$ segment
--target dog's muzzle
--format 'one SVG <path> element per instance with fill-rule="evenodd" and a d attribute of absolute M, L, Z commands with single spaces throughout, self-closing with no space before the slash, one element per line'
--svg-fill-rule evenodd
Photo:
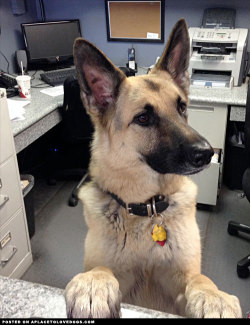
<path fill-rule="evenodd" d="M 205 140 L 200 142 L 192 144 L 189 148 L 186 149 L 187 155 L 187 161 L 195 168 L 200 168 L 204 166 L 209 164 L 214 153 L 214 151 L 207 141 L 206 142 Z"/>

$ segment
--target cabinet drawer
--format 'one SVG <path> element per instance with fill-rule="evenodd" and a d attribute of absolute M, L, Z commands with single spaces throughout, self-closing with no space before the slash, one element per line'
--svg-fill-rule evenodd
<path fill-rule="evenodd" d="M 21 208 L 14 217 L 6 224 L 0 228 L 0 275 L 7 276 L 11 275 L 19 265 L 29 253 L 28 239 L 25 224 L 23 211 Z"/>
<path fill-rule="evenodd" d="M 197 184 L 198 188 L 197 203 L 212 205 L 216 205 L 218 190 L 219 175 L 220 171 L 221 164 L 219 163 L 210 163 L 212 164 L 208 168 L 197 174 L 191 176 L 191 179 Z"/>
<path fill-rule="evenodd" d="M 14 154 L 13 137 L 12 131 L 10 125 L 9 115 L 8 110 L 6 98 L 4 97 L 5 98 L 0 98 L 0 164 L 6 160 L 13 154 Z"/>
<path fill-rule="evenodd" d="M 197 131 L 204 137 L 207 139 L 213 148 L 224 148 L 226 128 L 227 118 L 227 106 L 215 106 L 208 104 L 207 105 L 198 103 L 191 103 L 188 107 L 188 121 L 189 125 Z"/>
<path fill-rule="evenodd" d="M 22 199 L 21 195 L 19 175 L 17 175 L 17 171 L 15 163 L 15 159 L 13 155 L 13 157 L 9 159 L 0 166 L 0 226 L 4 224 L 22 205 Z"/>

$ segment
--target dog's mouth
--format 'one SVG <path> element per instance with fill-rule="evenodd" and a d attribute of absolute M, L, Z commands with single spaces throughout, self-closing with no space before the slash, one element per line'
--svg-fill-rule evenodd
<path fill-rule="evenodd" d="M 203 166 L 203 167 L 192 169 L 192 168 L 189 170 L 182 170 L 184 171 L 180 173 L 181 175 L 188 176 L 193 175 L 199 173 L 205 169 L 209 168 L 210 164 L 210 163 L 208 164 Z"/>

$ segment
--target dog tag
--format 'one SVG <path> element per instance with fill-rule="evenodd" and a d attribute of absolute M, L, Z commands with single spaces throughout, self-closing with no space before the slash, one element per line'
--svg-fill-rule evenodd
<path fill-rule="evenodd" d="M 161 246 L 165 246 L 164 245 L 167 239 L 167 235 L 166 231 L 163 227 L 156 224 L 153 226 L 152 233 L 152 237 L 155 242 Z"/>

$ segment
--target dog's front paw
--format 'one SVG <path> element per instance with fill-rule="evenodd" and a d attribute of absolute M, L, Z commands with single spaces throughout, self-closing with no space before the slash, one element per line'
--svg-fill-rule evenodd
<path fill-rule="evenodd" d="M 67 312 L 67 316 L 70 318 L 119 318 L 121 298 L 121 294 L 119 290 L 119 283 L 112 273 L 112 272 L 105 268 L 96 268 L 88 272 L 79 274 L 73 278 L 66 288 L 65 293 Z"/>
<path fill-rule="evenodd" d="M 187 317 L 204 318 L 241 318 L 242 314 L 241 309 L 238 298 L 236 296 L 230 295 L 217 289 L 206 289 L 204 290 L 194 289 L 189 294 L 187 298 L 186 313 Z"/>

